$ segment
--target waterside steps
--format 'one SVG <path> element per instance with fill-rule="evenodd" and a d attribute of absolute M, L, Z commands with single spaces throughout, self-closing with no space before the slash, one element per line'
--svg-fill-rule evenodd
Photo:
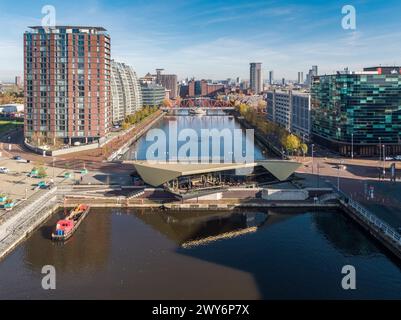
<path fill-rule="evenodd" d="M 129 200 L 134 199 L 140 197 L 145 194 L 145 190 L 143 189 L 139 190 L 137 190 L 128 195 L 127 198 Z"/>

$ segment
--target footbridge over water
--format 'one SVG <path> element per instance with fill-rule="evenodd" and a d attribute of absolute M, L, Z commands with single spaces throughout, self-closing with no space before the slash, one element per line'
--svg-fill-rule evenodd
<path fill-rule="evenodd" d="M 234 108 L 229 101 L 221 100 L 205 97 L 200 97 L 198 98 L 188 98 L 182 99 L 178 101 L 173 105 L 169 107 L 163 107 L 162 110 L 178 110 L 196 108 L 201 108 L 205 110 L 234 110 Z"/>

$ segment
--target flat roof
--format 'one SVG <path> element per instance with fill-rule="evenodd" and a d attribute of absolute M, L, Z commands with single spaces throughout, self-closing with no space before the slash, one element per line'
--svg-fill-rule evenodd
<path fill-rule="evenodd" d="M 238 169 L 251 168 L 258 166 L 262 166 L 276 178 L 281 181 L 285 180 L 301 166 L 301 163 L 287 160 L 262 160 L 257 162 L 247 163 L 204 163 L 182 162 L 168 162 L 146 161 L 124 161 L 124 163 L 132 163 L 144 182 L 155 187 L 162 185 L 162 184 L 182 176 L 192 175 Z"/>
<path fill-rule="evenodd" d="M 49 28 L 60 29 L 94 29 L 100 31 L 107 31 L 106 29 L 102 27 L 90 26 L 58 26 L 58 25 L 53 27 L 49 26 Z M 34 29 L 42 29 L 46 27 L 41 26 L 30 26 L 27 28 Z"/>

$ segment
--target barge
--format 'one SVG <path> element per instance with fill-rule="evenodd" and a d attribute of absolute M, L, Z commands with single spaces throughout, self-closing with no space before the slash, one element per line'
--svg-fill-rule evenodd
<path fill-rule="evenodd" d="M 57 241 L 65 241 L 69 239 L 74 233 L 90 211 L 90 207 L 84 204 L 80 204 L 74 208 L 66 218 L 57 222 L 56 229 L 52 234 L 52 240 Z"/>

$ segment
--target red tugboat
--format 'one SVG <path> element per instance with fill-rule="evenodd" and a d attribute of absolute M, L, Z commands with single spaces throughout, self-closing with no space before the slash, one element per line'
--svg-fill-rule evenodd
<path fill-rule="evenodd" d="M 86 216 L 89 212 L 90 208 L 89 205 L 81 204 L 72 210 L 66 219 L 60 220 L 57 223 L 55 232 L 52 233 L 52 240 L 57 241 L 65 241 L 69 239 L 77 229 Z"/>

